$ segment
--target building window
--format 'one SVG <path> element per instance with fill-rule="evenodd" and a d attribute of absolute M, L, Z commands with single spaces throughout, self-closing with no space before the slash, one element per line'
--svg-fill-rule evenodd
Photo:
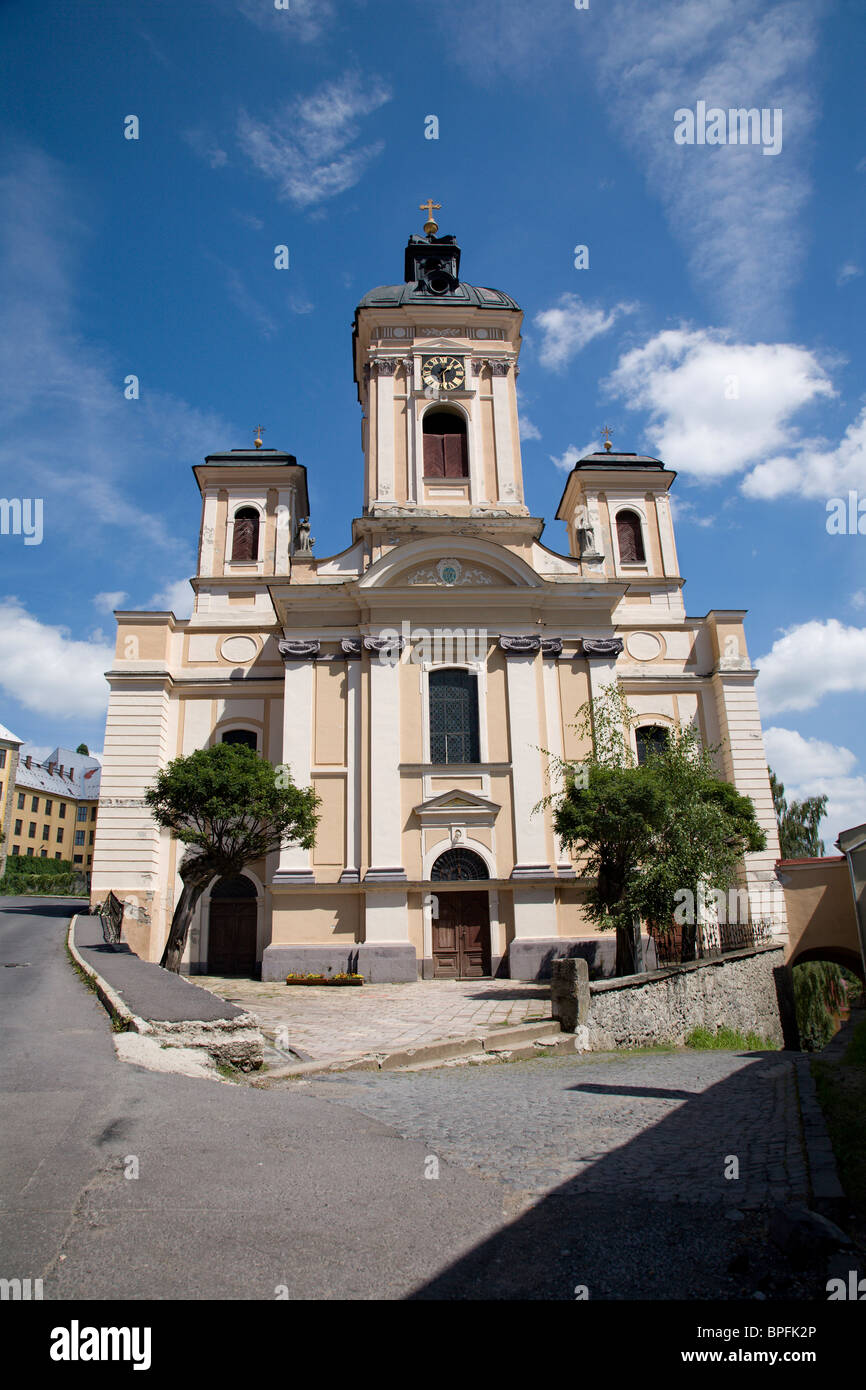
<path fill-rule="evenodd" d="M 76 818 L 79 823 L 87 820 L 87 806 L 78 806 Z"/>
<path fill-rule="evenodd" d="M 45 808 L 45 812 L 48 816 L 52 813 L 53 805 L 53 801 L 49 799 L 46 799 Z"/>
<path fill-rule="evenodd" d="M 65 818 L 66 814 L 66 803 L 60 803 L 59 808 L 59 814 L 60 818 Z"/>
<path fill-rule="evenodd" d="M 28 847 L 26 853 L 26 857 L 33 857 L 34 853 L 33 847 Z"/>
<path fill-rule="evenodd" d="M 19 846 L 13 845 L 11 852 L 12 856 L 17 857 L 20 855 L 20 851 Z"/>
<path fill-rule="evenodd" d="M 36 822 L 30 822 L 28 829 L 28 838 L 35 838 L 36 832 Z"/>
<path fill-rule="evenodd" d="M 48 840 L 50 833 L 50 826 L 47 824 L 45 824 L 42 829 L 42 837 L 43 841 Z"/>
<path fill-rule="evenodd" d="M 3 749 L 0 749 L 0 770 L 6 767 L 7 750 Z"/>
<path fill-rule="evenodd" d="M 88 843 L 92 845 L 94 840 L 94 832 L 91 830 L 89 833 Z"/>
<path fill-rule="evenodd" d="M 56 839 L 58 843 L 62 843 L 64 832 L 63 827 L 58 827 L 56 833 Z"/>
<path fill-rule="evenodd" d="M 628 510 L 617 513 L 616 524 L 620 563 L 645 563 L 645 552 L 641 520 L 637 513 L 633 511 Z"/>
<path fill-rule="evenodd" d="M 76 846 L 83 846 L 85 842 L 85 832 L 76 830 L 74 837 L 74 842 Z"/>
<path fill-rule="evenodd" d="M 234 521 L 231 562 L 254 561 L 258 559 L 259 534 L 260 517 L 257 510 L 251 507 L 242 508 L 235 514 Z"/>
<path fill-rule="evenodd" d="M 251 730 L 238 729 L 228 731 L 221 736 L 221 742 L 227 744 L 243 745 L 257 752 L 258 744 L 257 734 Z"/>
<path fill-rule="evenodd" d="M 462 416 L 442 411 L 429 411 L 424 417 L 422 425 L 424 457 L 424 477 L 429 478 L 467 478 L 469 473 L 466 423 Z"/>
<path fill-rule="evenodd" d="M 45 858 L 47 858 L 47 851 L 43 849 L 40 852 L 40 857 Z"/>
<path fill-rule="evenodd" d="M 436 859 L 431 871 L 431 881 L 457 881 L 489 879 L 488 867 L 479 855 L 465 848 L 455 848 L 445 852 Z"/>
<path fill-rule="evenodd" d="M 19 793 L 17 800 L 17 809 L 24 809 L 25 803 L 25 797 L 24 793 Z"/>
<path fill-rule="evenodd" d="M 39 805 L 39 799 L 37 796 L 33 796 L 31 804 L 31 810 L 34 812 L 38 811 Z"/>
<path fill-rule="evenodd" d="M 21 819 L 17 819 L 14 824 L 14 833 L 19 836 L 22 833 L 23 823 Z"/>
<path fill-rule="evenodd" d="M 80 854 L 75 854 L 73 857 L 73 863 L 83 863 L 83 856 Z"/>
<path fill-rule="evenodd" d="M 62 856 L 60 852 L 55 852 L 54 856 L 55 860 L 61 860 Z"/>
<path fill-rule="evenodd" d="M 656 725 L 647 725 L 636 728 L 637 761 L 640 766 L 644 765 L 652 754 L 658 754 L 663 752 L 667 749 L 669 742 L 669 735 L 666 728 Z"/>
<path fill-rule="evenodd" d="M 97 813 L 97 808 L 95 804 L 91 809 L 91 815 L 90 817 L 92 821 L 95 821 Z"/>
<path fill-rule="evenodd" d="M 429 672 L 430 725 L 430 755 L 432 763 L 477 763 L 480 759 L 477 679 L 475 675 L 463 669 L 447 669 Z"/>

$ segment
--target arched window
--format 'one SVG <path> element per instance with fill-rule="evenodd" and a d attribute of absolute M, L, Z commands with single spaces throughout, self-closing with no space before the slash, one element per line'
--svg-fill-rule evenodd
<path fill-rule="evenodd" d="M 469 473 L 466 423 L 462 416 L 450 412 L 433 410 L 426 413 L 422 423 L 424 458 L 424 476 L 431 478 L 467 478 Z"/>
<path fill-rule="evenodd" d="M 465 848 L 455 848 L 445 852 L 436 859 L 431 871 L 431 881 L 457 881 L 489 879 L 489 871 L 483 859 L 477 854 Z"/>
<path fill-rule="evenodd" d="M 257 898 L 257 892 L 256 887 L 250 879 L 241 875 L 228 879 L 221 879 L 213 888 L 211 894 L 211 901 L 238 901 Z"/>
<path fill-rule="evenodd" d="M 636 728 L 637 761 L 639 765 L 644 765 L 651 754 L 658 754 L 664 752 L 669 744 L 669 734 L 667 729 L 662 726 L 654 725 L 647 725 Z"/>
<path fill-rule="evenodd" d="M 244 745 L 256 752 L 258 748 L 258 738 L 256 733 L 252 730 L 240 729 L 226 731 L 221 737 L 221 742 L 227 744 Z"/>
<path fill-rule="evenodd" d="M 429 678 L 430 732 L 430 755 L 432 763 L 477 763 L 480 759 L 477 679 L 474 674 L 463 669 L 444 669 L 430 672 Z"/>
<path fill-rule="evenodd" d="M 616 524 L 620 563 L 644 563 L 646 558 L 640 517 L 633 511 L 627 510 L 618 512 L 616 519 Z"/>
<path fill-rule="evenodd" d="M 259 530 L 259 512 L 255 509 L 250 507 L 240 508 L 235 515 L 234 522 L 232 553 L 232 562 L 245 561 L 253 561 L 258 559 Z"/>

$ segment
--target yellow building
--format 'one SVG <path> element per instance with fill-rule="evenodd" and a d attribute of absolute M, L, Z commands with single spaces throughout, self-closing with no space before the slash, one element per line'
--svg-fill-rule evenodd
<path fill-rule="evenodd" d="M 186 969 L 280 977 L 291 971 L 356 969 L 373 981 L 492 975 L 534 979 L 556 954 L 579 949 L 604 969 L 614 944 L 583 919 L 586 884 L 554 835 L 550 812 L 535 809 L 550 788 L 546 751 L 574 760 L 583 753 L 571 726 L 579 706 L 618 678 L 640 718 L 632 734 L 638 755 L 678 721 L 696 726 L 706 744 L 725 744 L 721 771 L 752 799 L 769 843 L 766 852 L 747 856 L 743 879 L 753 900 L 766 900 L 779 845 L 741 610 L 686 615 L 668 492 L 676 476 L 656 459 L 606 449 L 577 462 L 555 513 L 567 524 L 568 554 L 558 554 L 541 541 L 544 525 L 524 504 L 516 383 L 522 313 L 510 295 L 460 280 L 460 247 L 431 223 L 405 247 L 404 282 L 371 290 L 356 309 L 353 345 L 363 444 L 363 507 L 346 550 L 325 558 L 312 553 L 305 469 L 290 454 L 258 447 L 213 454 L 195 469 L 202 506 L 193 616 L 180 622 L 170 613 L 119 612 L 93 876 L 94 899 L 113 889 L 126 903 L 126 934 L 134 950 L 158 960 L 180 890 L 177 843 L 154 825 L 142 798 L 156 771 L 175 757 L 226 739 L 246 742 L 320 795 L 322 819 L 313 851 L 289 848 L 203 895 L 190 934 Z M 785 937 L 784 903 L 774 895 L 773 927 Z"/>
<path fill-rule="evenodd" d="M 95 759 L 58 746 L 41 764 L 29 754 L 20 754 L 10 801 L 8 852 L 11 856 L 70 861 L 84 873 L 90 870 L 92 865 L 100 783 L 100 763 Z"/>
<path fill-rule="evenodd" d="M 13 821 L 12 812 L 15 801 L 14 790 L 20 748 L 22 743 L 8 728 L 0 724 L 0 831 L 3 837 L 0 841 L 0 878 L 5 871 L 6 858 L 9 852 L 10 836 Z"/>

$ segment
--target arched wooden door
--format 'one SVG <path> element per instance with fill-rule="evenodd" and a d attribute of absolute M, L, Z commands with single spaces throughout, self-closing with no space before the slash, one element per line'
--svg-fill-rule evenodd
<path fill-rule="evenodd" d="M 228 880 L 221 880 L 212 891 L 209 912 L 208 973 L 217 975 L 254 977 L 257 972 L 257 900 L 255 885 L 247 878 L 241 876 Z"/>
<path fill-rule="evenodd" d="M 491 965 L 489 899 L 487 891 L 449 891 L 436 893 L 437 909 L 432 926 L 434 967 L 434 978 L 476 979 L 491 975 Z M 432 881 L 441 883 L 478 881 L 489 877 L 487 867 L 481 857 L 465 848 L 455 848 L 442 854 L 434 865 L 431 874 Z"/>

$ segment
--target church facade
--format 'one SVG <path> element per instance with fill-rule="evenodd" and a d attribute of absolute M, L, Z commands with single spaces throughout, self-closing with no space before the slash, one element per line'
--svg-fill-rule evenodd
<path fill-rule="evenodd" d="M 556 516 L 567 525 L 568 554 L 551 551 L 524 501 L 516 387 L 522 313 L 510 296 L 460 280 L 460 248 L 431 222 L 406 247 L 403 283 L 374 289 L 358 305 L 354 326 L 355 379 L 363 418 L 363 507 L 346 550 L 325 558 L 313 553 L 305 468 L 291 455 L 260 447 L 210 455 L 195 470 L 203 505 L 193 614 L 119 612 L 92 882 L 95 902 L 112 889 L 126 903 L 126 935 L 139 954 L 159 960 L 179 891 L 178 844 L 153 824 L 142 797 L 157 770 L 175 757 L 222 740 L 246 742 L 320 796 L 321 821 L 312 851 L 289 847 L 204 894 L 191 931 L 186 966 L 193 973 L 243 973 L 277 980 L 290 971 L 356 970 L 372 981 L 537 975 L 553 955 L 583 949 L 598 962 L 613 952 L 612 934 L 598 935 L 581 911 L 588 886 L 554 833 L 550 811 L 538 805 L 556 785 L 549 754 L 579 760 L 584 751 L 572 725 L 580 706 L 618 678 L 639 718 L 631 733 L 637 755 L 677 722 L 695 725 L 705 743 L 722 745 L 720 771 L 752 800 L 768 841 L 766 852 L 746 856 L 742 875 L 753 910 L 785 939 L 784 905 L 772 891 L 778 842 L 742 610 L 686 615 L 668 492 L 676 476 L 657 459 L 605 449 L 578 461 L 567 480 Z"/>

